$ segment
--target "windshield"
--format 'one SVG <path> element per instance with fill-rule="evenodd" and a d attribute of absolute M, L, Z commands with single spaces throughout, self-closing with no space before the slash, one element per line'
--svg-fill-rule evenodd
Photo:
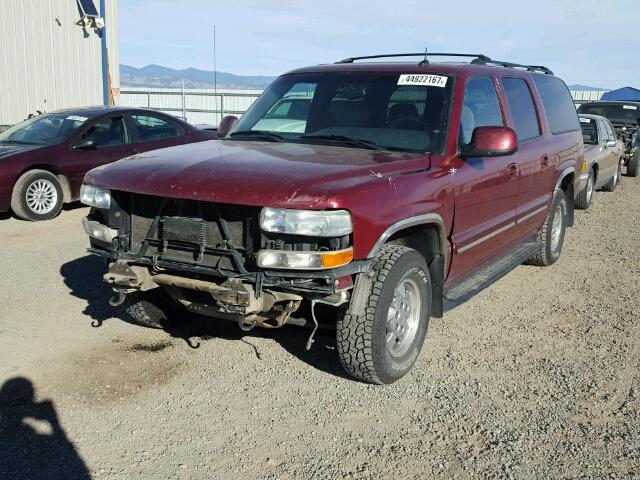
<path fill-rule="evenodd" d="M 277 79 L 242 117 L 227 138 L 233 140 L 258 140 L 329 144 L 355 148 L 364 148 L 399 151 L 442 153 L 452 87 L 452 79 L 446 76 L 426 74 L 328 72 L 285 75 Z"/>
<path fill-rule="evenodd" d="M 44 114 L 24 121 L 0 133 L 0 143 L 28 144 L 39 145 L 51 145 L 61 143 L 67 139 L 79 127 L 87 121 L 87 117 L 65 114 Z"/>
<path fill-rule="evenodd" d="M 606 117 L 611 123 L 618 124 L 627 124 L 636 125 L 640 123 L 640 108 L 635 105 L 612 104 L 606 105 L 600 104 L 592 105 L 584 104 L 579 107 L 579 113 L 586 114 L 598 115 Z"/>

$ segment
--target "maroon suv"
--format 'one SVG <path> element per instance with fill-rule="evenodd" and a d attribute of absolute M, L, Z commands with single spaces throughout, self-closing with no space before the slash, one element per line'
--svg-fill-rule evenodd
<path fill-rule="evenodd" d="M 362 57 L 294 71 L 278 78 L 235 125 L 232 118 L 224 118 L 219 128 L 224 140 L 170 148 L 132 157 L 88 172 L 82 192 L 84 201 L 93 207 L 84 222 L 94 252 L 108 259 L 110 267 L 104 277 L 117 292 L 111 304 L 123 304 L 129 315 L 140 324 L 159 327 L 186 317 L 179 310 L 235 321 L 245 330 L 258 326 L 272 328 L 288 324 L 314 326 L 306 346 L 310 348 L 317 325 L 317 303 L 334 307 L 338 354 L 345 369 L 356 378 L 373 383 L 391 383 L 409 372 L 423 345 L 430 317 L 442 317 L 445 306 L 461 302 L 523 262 L 546 267 L 560 256 L 566 227 L 573 223 L 574 196 L 583 159 L 583 142 L 577 115 L 566 85 L 546 68 L 493 61 L 484 55 L 470 55 L 471 63 L 429 63 L 434 53 L 418 63 L 364 63 Z"/>
<path fill-rule="evenodd" d="M 22 219 L 35 221 L 51 219 L 58 215 L 64 203 L 78 200 L 80 187 L 85 174 L 88 170 L 143 151 L 217 138 L 216 132 L 202 131 L 174 117 L 150 110 L 121 107 L 107 107 L 100 106 L 62 110 L 33 117 L 0 133 L 0 213 L 10 209 Z"/>

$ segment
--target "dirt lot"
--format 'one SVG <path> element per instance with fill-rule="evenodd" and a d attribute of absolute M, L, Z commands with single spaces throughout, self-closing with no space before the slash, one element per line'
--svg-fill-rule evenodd
<path fill-rule="evenodd" d="M 486 291 L 432 323 L 423 354 L 411 374 L 390 387 L 364 385 L 344 377 L 335 356 L 332 335 L 322 334 L 311 352 L 304 351 L 307 332 L 297 327 L 243 334 L 233 324 L 211 321 L 172 333 L 143 329 L 124 322 L 105 304 L 110 290 L 100 283 L 102 261 L 85 253 L 87 241 L 79 223 L 85 209 L 71 208 L 51 223 L 32 224 L 5 217 L 0 220 L 0 478 L 197 478 L 640 478 L 640 299 L 637 292 L 640 275 L 640 181 L 626 178 L 615 194 L 597 193 L 592 211 L 577 213 L 577 226 L 569 232 L 561 260 L 551 268 L 520 267 Z"/>

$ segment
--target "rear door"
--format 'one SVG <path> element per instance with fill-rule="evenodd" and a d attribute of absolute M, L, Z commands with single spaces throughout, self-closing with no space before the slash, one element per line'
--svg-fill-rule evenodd
<path fill-rule="evenodd" d="M 515 155 L 494 157 L 467 157 L 460 168 L 451 170 L 455 187 L 455 219 L 452 236 L 454 251 L 449 282 L 454 281 L 484 261 L 494 256 L 512 244 L 514 236 L 518 187 L 518 176 Z M 481 126 L 505 126 L 504 115 L 497 94 L 494 81 L 490 76 L 469 77 L 465 87 L 459 134 L 459 144 L 463 146 L 470 143 L 474 129 Z"/>
<path fill-rule="evenodd" d="M 504 96 L 508 107 L 510 127 L 514 129 L 518 138 L 518 150 L 516 154 L 516 161 L 519 172 L 519 181 L 517 202 L 517 214 L 518 220 L 517 237 L 522 238 L 528 235 L 532 229 L 537 229 L 545 217 L 552 194 L 552 189 L 548 187 L 549 179 L 544 179 L 552 174 L 550 154 L 547 150 L 548 144 L 542 133 L 542 127 L 538 110 L 534 101 L 531 85 L 523 78 L 506 76 L 501 79 Z"/>
<path fill-rule="evenodd" d="M 150 112 L 133 113 L 128 116 L 129 124 L 132 133 L 133 145 L 137 151 L 142 152 L 181 144 L 187 142 L 187 136 L 185 131 L 177 122 L 173 122 L 170 118 Z"/>

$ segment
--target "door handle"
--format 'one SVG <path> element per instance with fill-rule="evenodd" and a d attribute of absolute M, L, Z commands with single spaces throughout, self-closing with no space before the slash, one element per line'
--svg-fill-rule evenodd
<path fill-rule="evenodd" d="M 549 156 L 545 154 L 541 158 L 541 165 L 543 169 L 548 167 L 549 165 Z"/>
<path fill-rule="evenodd" d="M 519 171 L 518 166 L 516 163 L 512 163 L 508 165 L 508 174 L 510 177 L 514 177 L 518 176 Z"/>
<path fill-rule="evenodd" d="M 130 154 L 134 154 L 134 155 L 139 153 L 138 149 L 134 148 L 131 148 L 129 151 Z"/>

